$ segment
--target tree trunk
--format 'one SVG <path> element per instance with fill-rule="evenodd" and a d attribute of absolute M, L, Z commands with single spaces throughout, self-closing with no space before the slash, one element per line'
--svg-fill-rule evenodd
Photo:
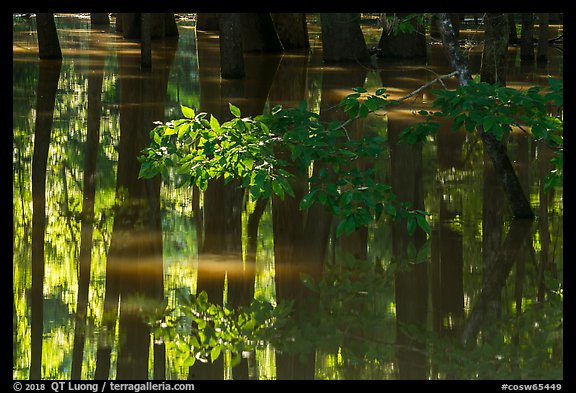
<path fill-rule="evenodd" d="M 277 33 L 270 13 L 242 13 L 240 16 L 240 23 L 242 35 L 242 44 L 245 52 L 283 52 L 283 47 Z"/>
<path fill-rule="evenodd" d="M 520 42 L 516 29 L 516 25 L 515 14 L 513 13 L 508 13 L 509 37 L 509 44 L 517 44 Z"/>
<path fill-rule="evenodd" d="M 417 26 L 416 21 L 412 21 L 415 30 L 413 32 L 397 33 L 390 31 L 382 31 L 382 34 L 378 43 L 378 57 L 383 58 L 405 58 L 426 57 L 426 36 L 423 29 L 423 26 Z M 398 17 L 402 17 L 408 14 L 398 14 Z"/>
<path fill-rule="evenodd" d="M 303 13 L 273 13 L 272 16 L 273 21 L 280 40 L 285 50 L 310 49 L 306 19 L 306 15 Z"/>
<path fill-rule="evenodd" d="M 90 15 L 91 21 L 91 25 L 109 25 L 110 21 L 108 13 L 91 13 Z"/>
<path fill-rule="evenodd" d="M 241 78 L 245 76 L 244 59 L 243 55 L 242 36 L 240 29 L 240 15 L 237 13 L 223 13 L 220 19 L 220 48 L 221 78 Z"/>
<path fill-rule="evenodd" d="M 537 52 L 537 62 L 546 62 L 548 57 L 547 55 L 549 44 L 548 45 L 549 31 L 549 13 L 539 13 L 539 32 Z"/>
<path fill-rule="evenodd" d="M 142 13 L 141 20 L 141 69 L 150 69 L 152 66 L 152 61 L 151 38 L 151 13 Z"/>
<path fill-rule="evenodd" d="M 150 23 L 151 39 L 162 38 L 169 36 L 177 36 L 178 32 L 174 15 L 173 13 L 150 13 Z M 142 19 L 142 13 L 120 13 L 117 17 L 117 32 L 121 32 L 123 37 L 129 39 L 141 39 Z"/>
<path fill-rule="evenodd" d="M 506 63 L 509 31 L 508 26 L 508 19 L 506 13 L 487 13 L 484 19 L 485 23 L 485 42 L 482 56 L 481 73 L 481 80 L 490 84 L 499 83 L 505 86 L 506 82 Z"/>
<path fill-rule="evenodd" d="M 218 31 L 219 27 L 219 21 L 222 14 L 220 13 L 198 13 L 196 19 L 196 30 L 203 31 Z"/>
<path fill-rule="evenodd" d="M 522 13 L 522 28 L 521 35 L 520 52 L 520 56 L 522 60 L 527 60 L 534 61 L 533 29 L 534 19 L 532 13 Z"/>
<path fill-rule="evenodd" d="M 326 62 L 351 62 L 358 61 L 363 62 L 369 60 L 369 54 L 360 24 L 360 13 L 321 13 L 321 25 L 323 52 L 323 60 Z"/>
<path fill-rule="evenodd" d="M 39 59 L 62 59 L 62 55 L 54 19 L 54 13 L 38 13 L 36 16 L 36 21 L 38 38 L 39 54 Z"/>
<path fill-rule="evenodd" d="M 378 44 L 378 58 L 409 58 L 426 57 L 426 38 L 423 26 L 418 26 L 416 21 L 412 19 L 411 23 L 414 27 L 415 31 L 411 32 L 394 33 L 392 30 L 383 30 L 383 31 Z M 395 15 L 399 18 L 403 18 L 409 14 L 401 13 Z M 453 19 L 458 20 L 457 16 L 451 16 Z"/>
<path fill-rule="evenodd" d="M 523 191 L 507 154 L 505 146 L 492 134 L 484 132 L 480 126 L 478 132 L 484 147 L 490 156 L 496 170 L 498 177 L 502 180 L 507 197 L 515 217 L 533 219 L 534 217 L 530 204 Z M 450 63 L 458 72 L 460 85 L 467 85 L 471 79 L 470 72 L 465 58 L 456 41 L 450 20 L 446 13 L 439 13 L 439 28 L 441 32 L 444 45 L 448 52 Z"/>

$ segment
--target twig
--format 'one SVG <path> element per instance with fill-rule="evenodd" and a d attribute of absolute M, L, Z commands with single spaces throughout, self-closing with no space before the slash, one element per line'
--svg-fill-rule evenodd
<path fill-rule="evenodd" d="M 446 89 L 446 87 L 442 81 L 444 79 L 446 79 L 457 75 L 459 71 L 454 71 L 450 73 L 445 75 L 440 76 L 431 81 L 427 83 L 405 96 L 400 98 L 395 101 L 402 101 L 407 99 L 419 93 L 423 90 L 435 83 L 440 82 Z"/>

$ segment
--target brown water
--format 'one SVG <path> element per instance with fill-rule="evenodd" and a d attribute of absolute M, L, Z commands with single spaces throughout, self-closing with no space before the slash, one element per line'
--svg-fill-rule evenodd
<path fill-rule="evenodd" d="M 13 32 L 13 379 L 562 379 L 563 188 L 544 192 L 542 179 L 549 168 L 550 150 L 515 131 L 508 140 L 508 151 L 538 219 L 528 223 L 514 222 L 498 181 L 475 136 L 451 132 L 448 123 L 424 145 L 395 144 L 401 131 L 416 120 L 415 111 L 429 108 L 433 97 L 425 91 L 392 112 L 375 114 L 347 129 L 350 134 L 377 133 L 388 137 L 388 153 L 372 163 L 383 182 L 391 185 L 399 198 L 431 212 L 432 235 L 407 236 L 405 224 L 383 220 L 350 236 L 335 237 L 335 220 L 320 207 L 301 212 L 295 200 L 253 203 L 239 189 L 214 182 L 204 194 L 155 180 L 139 180 L 137 154 L 148 144 L 153 122 L 179 118 L 181 104 L 227 119 L 229 102 L 239 107 L 245 116 L 261 114 L 279 103 L 290 108 L 303 100 L 326 121 L 345 118 L 334 106 L 357 85 L 372 90 L 384 86 L 397 99 L 450 70 L 441 47 L 431 44 L 427 61 L 382 61 L 370 66 L 322 64 L 317 29 L 312 29 L 312 51 L 276 55 L 247 54 L 245 80 L 219 80 L 218 35 L 196 31 L 191 22 L 179 22 L 180 38 L 154 42 L 152 71 L 141 71 L 138 44 L 119 37 L 113 27 L 90 29 L 88 17 L 57 16 L 57 25 L 64 58 L 62 62 L 38 61 L 34 20 L 14 17 Z M 211 302 L 231 306 L 248 305 L 253 297 L 275 304 L 294 302 L 293 321 L 308 340 L 280 351 L 270 340 L 247 352 L 238 366 L 233 367 L 230 355 L 223 354 L 214 362 L 186 364 L 186 355 L 167 338 L 155 336 L 150 325 L 150 310 L 181 307 L 178 292 L 197 294 L 205 290 Z M 520 88 L 545 83 L 547 75 L 563 78 L 562 52 L 551 47 L 549 62 L 542 66 L 520 62 L 517 49 L 510 48 L 508 86 Z M 466 47 L 474 73 L 478 71 L 482 47 Z M 472 348 L 461 348 L 455 342 L 468 333 Z M 473 30 L 463 30 L 464 37 L 478 38 Z M 314 279 L 314 292 L 301 278 Z"/>

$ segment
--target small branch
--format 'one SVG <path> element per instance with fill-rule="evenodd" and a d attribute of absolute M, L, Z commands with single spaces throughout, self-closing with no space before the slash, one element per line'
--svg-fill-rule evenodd
<path fill-rule="evenodd" d="M 431 81 L 427 83 L 405 96 L 398 99 L 397 101 L 402 101 L 407 99 L 419 93 L 423 90 L 427 88 L 437 82 L 440 82 L 446 89 L 446 87 L 442 81 L 443 79 L 447 79 L 454 76 L 458 75 L 458 71 L 454 71 L 450 73 L 445 75 L 440 76 Z"/>

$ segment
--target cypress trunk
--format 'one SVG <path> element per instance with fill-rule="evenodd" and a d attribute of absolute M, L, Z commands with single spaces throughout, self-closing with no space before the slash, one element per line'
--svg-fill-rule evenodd
<path fill-rule="evenodd" d="M 62 59 L 62 55 L 58 37 L 54 19 L 54 13 L 38 13 L 36 16 L 36 22 L 38 38 L 39 54 L 39 59 Z"/>

